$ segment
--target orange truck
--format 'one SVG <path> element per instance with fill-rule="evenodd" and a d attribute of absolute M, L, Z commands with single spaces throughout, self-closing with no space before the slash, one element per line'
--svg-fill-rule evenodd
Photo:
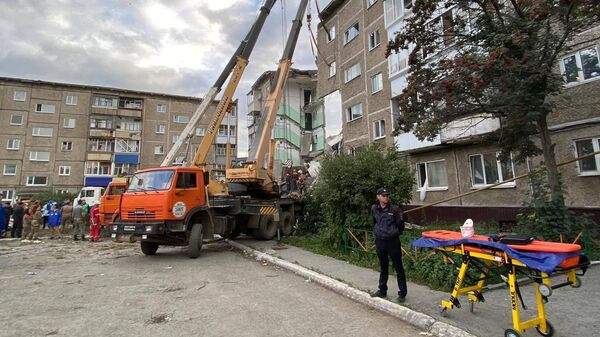
<path fill-rule="evenodd" d="M 100 225 L 104 227 L 108 225 L 112 222 L 114 214 L 118 210 L 121 200 L 121 196 L 125 191 L 127 187 L 127 181 L 113 181 L 109 183 L 109 184 L 104 193 L 100 199 L 99 209 L 100 217 Z"/>

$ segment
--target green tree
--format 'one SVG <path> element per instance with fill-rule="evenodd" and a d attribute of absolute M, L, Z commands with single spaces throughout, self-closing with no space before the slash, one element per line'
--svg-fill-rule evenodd
<path fill-rule="evenodd" d="M 548 117 L 555 108 L 551 98 L 561 92 L 565 80 L 556 71 L 559 56 L 569 50 L 568 44 L 577 33 L 600 21 L 600 7 L 596 0 L 471 0 L 416 0 L 412 15 L 407 18 L 403 27 L 388 44 L 388 55 L 393 51 L 410 50 L 408 84 L 399 97 L 400 115 L 396 132 L 413 132 L 421 140 L 434 138 L 445 125 L 462 118 L 476 116 L 501 119 L 502 127 L 490 137 L 502 148 L 502 159 L 513 151 L 516 161 L 523 161 L 526 157 L 541 154 L 548 171 L 547 177 L 552 200 L 564 203 L 553 145 L 548 128 Z M 597 61 L 586 65 L 595 72 L 600 71 Z"/>
<path fill-rule="evenodd" d="M 376 190 L 383 186 L 390 191 L 390 202 L 397 204 L 405 204 L 410 201 L 412 189 L 414 183 L 413 176 L 406 161 L 400 158 L 397 152 L 392 148 L 386 150 L 378 146 L 372 146 L 358 152 L 355 156 L 344 154 L 325 157 L 321 162 L 321 167 L 316 184 L 308 192 L 313 196 L 307 201 L 315 203 L 307 205 L 307 209 L 314 210 L 319 209 L 322 221 L 320 231 L 335 245 L 339 244 L 342 234 L 346 228 L 353 227 L 353 228 L 370 226 L 370 206 L 376 201 Z"/>

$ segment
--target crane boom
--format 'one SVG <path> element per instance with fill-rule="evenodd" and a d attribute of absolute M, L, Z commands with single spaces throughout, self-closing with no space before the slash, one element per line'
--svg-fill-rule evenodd
<path fill-rule="evenodd" d="M 233 71 L 238 63 L 238 58 L 246 53 L 247 48 L 252 49 L 255 43 L 267 17 L 276 1 L 277 0 L 266 0 L 259 12 L 255 21 L 246 35 L 214 84 L 205 95 L 202 99 L 200 105 L 194 113 L 178 139 L 171 148 L 166 156 L 160 166 L 169 166 L 173 161 L 181 146 L 192 133 L 198 122 L 208 109 L 223 85 L 226 80 Z"/>

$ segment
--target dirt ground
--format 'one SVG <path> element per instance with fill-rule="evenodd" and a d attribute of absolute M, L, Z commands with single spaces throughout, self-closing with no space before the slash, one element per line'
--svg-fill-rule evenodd
<path fill-rule="evenodd" d="M 248 258 L 224 243 L 205 246 L 199 259 L 189 259 L 181 247 L 160 247 L 157 256 L 143 256 L 137 244 L 114 243 L 106 240 L 98 243 L 76 242 L 65 239 L 26 244 L 15 240 L 5 239 L 0 241 L 0 336 L 349 336 L 418 336 L 423 334 L 403 322 L 369 309 L 287 272 Z"/>

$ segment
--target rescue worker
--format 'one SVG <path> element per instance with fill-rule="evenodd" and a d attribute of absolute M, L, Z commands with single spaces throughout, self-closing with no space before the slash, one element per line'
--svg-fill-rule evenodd
<path fill-rule="evenodd" d="M 375 239 L 376 251 L 380 264 L 379 290 L 371 294 L 372 297 L 379 297 L 383 298 L 387 297 L 387 284 L 389 273 L 389 261 L 388 257 L 390 257 L 396 272 L 399 291 L 397 301 L 403 303 L 407 294 L 407 288 L 405 274 L 402 263 L 402 259 L 401 247 L 399 237 L 402 233 L 404 229 L 404 222 L 402 218 L 402 213 L 399 207 L 389 203 L 389 193 L 384 187 L 377 190 L 377 202 L 371 207 L 373 223 L 373 232 Z"/>
<path fill-rule="evenodd" d="M 32 220 L 31 209 L 27 208 L 26 208 L 24 212 L 23 221 L 23 228 L 21 240 L 23 242 L 29 242 L 29 238 L 32 234 Z"/>
<path fill-rule="evenodd" d="M 7 219 L 8 217 L 8 211 L 4 206 L 4 204 L 0 204 L 0 238 L 2 238 L 5 236 L 5 232 L 7 231 L 9 223 Z"/>
<path fill-rule="evenodd" d="M 98 204 L 95 204 L 91 207 L 90 212 L 90 231 L 89 238 L 90 242 L 95 242 L 99 241 L 100 221 L 100 216 Z"/>
<path fill-rule="evenodd" d="M 83 200 L 78 200 L 77 206 L 73 207 L 73 221 L 74 225 L 73 238 L 75 241 L 79 240 L 78 235 L 81 235 L 83 241 L 85 238 L 84 232 L 83 228 L 84 224 L 83 209 L 82 204 L 83 204 Z"/>
<path fill-rule="evenodd" d="M 66 234 L 69 228 L 68 226 L 73 227 L 73 207 L 70 200 L 67 200 L 64 206 L 62 206 L 61 211 L 61 226 L 60 230 L 61 234 Z"/>
<path fill-rule="evenodd" d="M 83 217 L 83 222 L 84 226 L 89 226 L 90 224 L 90 206 L 86 201 L 84 198 L 82 206 L 83 213 L 82 211 Z"/>
<path fill-rule="evenodd" d="M 58 208 L 56 204 L 55 204 L 51 206 L 51 209 L 48 214 L 48 228 L 51 230 L 50 239 L 58 239 L 60 238 L 59 233 L 59 227 L 61 223 L 61 212 Z"/>
<path fill-rule="evenodd" d="M 38 240 L 38 234 L 41 228 L 43 221 L 43 216 L 41 206 L 39 201 L 35 201 L 32 208 L 31 213 L 32 220 L 31 223 L 31 239 L 29 240 L 34 240 L 32 241 Z"/>
<path fill-rule="evenodd" d="M 297 184 L 299 191 L 299 193 L 302 195 L 304 193 L 305 183 L 305 175 L 304 175 L 302 170 L 298 170 L 298 177 Z"/>
<path fill-rule="evenodd" d="M 25 213 L 25 209 L 23 201 L 19 201 L 15 207 L 13 211 L 13 226 L 11 230 L 11 237 L 16 238 L 20 238 L 22 233 L 23 227 L 23 217 Z"/>

